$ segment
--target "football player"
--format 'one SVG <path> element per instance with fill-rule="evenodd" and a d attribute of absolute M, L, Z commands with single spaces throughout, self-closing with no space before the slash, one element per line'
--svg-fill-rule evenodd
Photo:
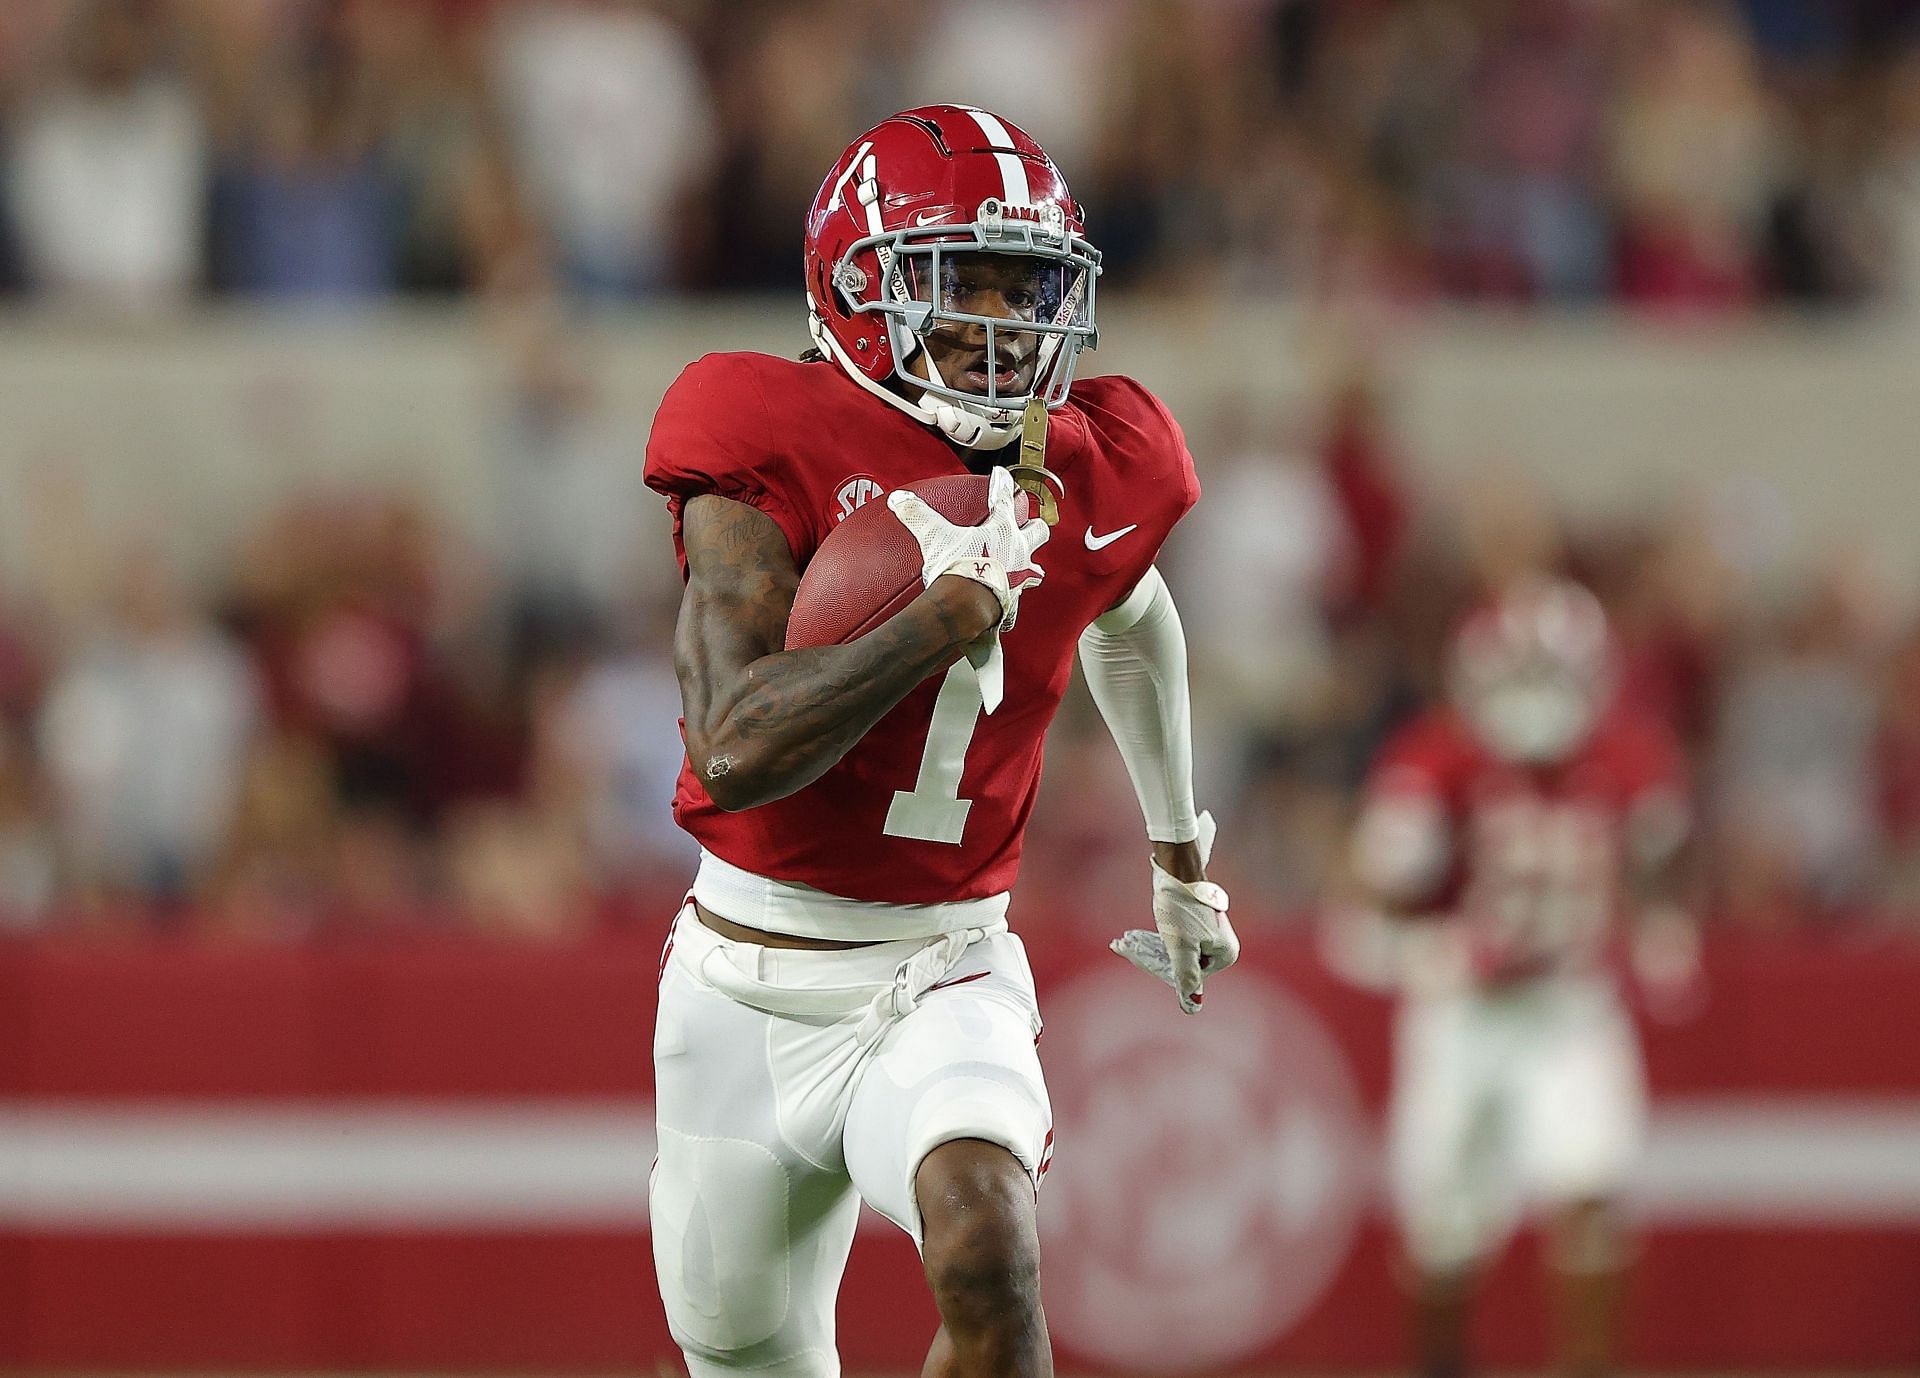
<path fill-rule="evenodd" d="M 798 362 L 749 353 L 707 355 L 687 368 L 664 397 L 648 441 L 646 481 L 667 497 L 686 586 L 675 640 L 687 755 L 673 807 L 703 854 L 664 960 L 655 1047 L 659 1155 L 650 1192 L 656 1267 L 672 1330 L 693 1374 L 835 1375 L 834 1303 L 862 1199 L 914 1238 L 941 1318 L 927 1373 L 1021 1375 L 1052 1371 L 1037 1282 L 1036 1192 L 1052 1151 L 1051 1113 L 1035 1048 L 1041 1025 L 1027 958 L 1004 918 L 1040 771 L 1042 738 L 1068 684 L 1075 652 L 1129 768 L 1148 827 L 1153 927 L 1123 934 L 1115 949 L 1172 986 L 1181 1010 L 1198 1011 L 1205 981 L 1238 956 L 1224 891 L 1205 879 L 1212 821 L 1193 806 L 1184 635 L 1154 556 L 1199 492 L 1182 433 L 1159 400 L 1129 378 L 1074 378 L 1078 353 L 1094 343 L 1095 252 L 1061 173 L 1029 135 L 982 109 L 933 105 L 892 116 L 854 141 L 830 170 L 805 220 L 805 281 L 814 350 Z M 838 522 L 866 501 L 886 501 L 922 548 L 924 593 L 878 628 L 843 646 L 782 650 L 798 576 Z M 991 475 L 992 510 L 977 527 L 955 528 L 901 485 L 965 472 Z M 1023 469 L 1058 528 L 1020 514 L 1012 470 Z"/>
<path fill-rule="evenodd" d="M 1625 1252 L 1615 1202 L 1640 1144 L 1647 1107 L 1638 1045 L 1609 970 L 1623 934 L 1637 972 L 1672 993 L 1689 979 L 1691 933 L 1673 896 L 1688 814 L 1680 747 L 1663 725 L 1614 702 L 1614 651 L 1605 614 L 1589 592 L 1571 583 L 1525 579 L 1466 620 L 1450 651 L 1450 702 L 1407 725 L 1378 758 L 1355 830 L 1352 866 L 1365 898 L 1333 932 L 1335 964 L 1361 980 L 1401 990 L 1388 1135 L 1388 1172 L 1415 1292 L 1415 1344 L 1427 1378 L 1455 1378 L 1466 1371 L 1466 1312 L 1474 1274 L 1529 1207 L 1544 1207 L 1548 1261 L 1556 1280 L 1557 1345 L 1565 1373 L 1587 1376 L 1609 1372 Z"/>

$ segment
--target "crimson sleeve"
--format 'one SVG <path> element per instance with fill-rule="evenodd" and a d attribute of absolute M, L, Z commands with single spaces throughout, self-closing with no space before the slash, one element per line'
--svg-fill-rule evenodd
<path fill-rule="evenodd" d="M 1116 462 L 1116 478 L 1134 492 L 1152 498 L 1151 520 L 1142 519 L 1156 537 L 1142 547 L 1137 566 L 1128 571 L 1124 586 L 1132 589 L 1157 559 L 1160 545 L 1200 498 L 1201 489 L 1194 463 L 1181 427 L 1163 402 L 1140 382 L 1123 375 L 1102 375 L 1077 386 L 1075 396 L 1084 410 L 1103 413 L 1102 429 L 1112 443 Z"/>
<path fill-rule="evenodd" d="M 1684 799 L 1689 792 L 1691 773 L 1684 748 L 1675 734 L 1662 723 L 1648 723 L 1642 732 L 1635 755 L 1634 782 L 1638 796 L 1669 792 Z"/>
<path fill-rule="evenodd" d="M 1170 510 L 1165 523 L 1169 531 L 1197 502 L 1202 492 L 1192 456 L 1180 425 L 1166 406 L 1153 392 L 1129 377 L 1111 376 L 1108 380 L 1113 386 L 1113 410 L 1126 415 L 1136 436 L 1135 447 L 1146 472 L 1140 476 L 1160 486 L 1167 493 Z"/>
<path fill-rule="evenodd" d="M 1681 743 L 1664 723 L 1649 719 L 1634 725 L 1635 730 L 1623 733 L 1620 769 L 1622 777 L 1621 815 L 1628 852 L 1637 869 L 1653 875 L 1677 856 L 1693 826 L 1688 765 Z"/>
<path fill-rule="evenodd" d="M 1439 713 L 1431 713 L 1406 725 L 1387 742 L 1376 758 L 1369 773 L 1364 792 L 1370 800 L 1410 795 L 1430 796 L 1445 803 L 1449 799 L 1453 760 L 1457 754 L 1450 726 Z"/>
<path fill-rule="evenodd" d="M 772 518 L 784 533 L 797 565 L 803 564 L 815 544 L 810 528 L 790 500 L 777 434 L 758 378 L 754 374 L 747 355 L 710 354 L 688 366 L 668 389 L 655 416 L 646 447 L 645 483 L 666 497 L 673 520 L 675 549 L 685 572 L 680 520 L 686 498 L 710 493 L 754 506 Z"/>

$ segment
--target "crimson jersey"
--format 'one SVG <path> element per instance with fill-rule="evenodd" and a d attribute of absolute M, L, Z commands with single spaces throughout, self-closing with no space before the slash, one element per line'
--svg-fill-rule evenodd
<path fill-rule="evenodd" d="M 1686 830 L 1686 777 L 1681 745 L 1656 718 L 1619 709 L 1603 718 L 1585 743 L 1565 761 L 1549 766 L 1516 765 L 1492 755 L 1457 712 L 1441 707 L 1413 721 L 1390 741 L 1375 765 L 1368 792 L 1371 803 L 1414 802 L 1428 806 L 1445 836 L 1436 840 L 1445 863 L 1424 906 L 1472 926 L 1477 949 L 1492 965 L 1519 969 L 1576 968 L 1593 964 L 1607 944 L 1632 874 L 1656 868 L 1674 855 Z"/>
<path fill-rule="evenodd" d="M 1049 418 L 1047 465 L 1064 484 L 1060 521 L 1038 556 L 1046 578 L 1021 604 L 1017 626 L 1003 637 L 1006 696 L 992 716 L 983 715 L 972 671 L 964 662 L 916 687 L 819 780 L 786 798 L 734 814 L 715 808 L 690 764 L 683 763 L 674 801 L 675 817 L 710 853 L 745 870 L 853 899 L 916 905 L 979 898 L 1011 888 L 1041 772 L 1043 735 L 1070 681 L 1077 640 L 1093 619 L 1125 597 L 1146 573 L 1168 533 L 1200 492 L 1181 432 L 1161 402 L 1130 378 L 1083 378 Z M 668 498 L 683 575 L 682 507 L 691 495 L 713 494 L 752 504 L 778 523 L 801 570 L 834 527 L 855 508 L 911 481 L 969 472 L 968 460 L 928 427 L 857 388 L 832 362 L 799 363 L 758 353 L 710 354 L 686 368 L 664 397 L 648 440 L 645 481 Z"/>

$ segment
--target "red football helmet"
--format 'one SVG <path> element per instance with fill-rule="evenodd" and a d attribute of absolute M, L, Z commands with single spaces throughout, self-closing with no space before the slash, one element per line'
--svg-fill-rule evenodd
<path fill-rule="evenodd" d="M 1616 680 L 1614 642 L 1604 610 L 1589 590 L 1569 582 L 1540 580 L 1521 583 L 1467 617 L 1452 644 L 1450 692 L 1476 734 L 1498 757 L 1519 763 L 1542 764 L 1565 759 L 1585 741 L 1612 697 Z"/>
<path fill-rule="evenodd" d="M 1095 346 L 1094 287 L 1100 256 L 1084 238 L 1081 213 L 1056 165 L 1029 135 L 984 110 L 939 104 L 895 114 L 861 136 L 835 162 L 807 215 L 804 267 L 811 331 L 818 346 L 863 387 L 971 448 L 997 448 L 1012 439 L 1025 403 L 1038 396 L 1051 408 L 1066 400 L 1079 350 Z M 959 390 L 942 379 L 925 347 L 925 334 L 939 324 L 984 325 L 989 356 L 1010 327 L 1040 337 L 1033 381 L 1025 393 L 1002 394 L 990 375 L 985 395 Z M 964 251 L 1033 257 L 1046 262 L 1034 319 L 1016 321 L 950 309 L 945 301 L 943 265 Z M 892 378 L 906 379 L 923 394 L 917 403 L 883 386 Z"/>

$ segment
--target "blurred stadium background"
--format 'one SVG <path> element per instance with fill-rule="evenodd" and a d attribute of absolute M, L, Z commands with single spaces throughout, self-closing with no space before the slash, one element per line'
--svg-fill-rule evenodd
<path fill-rule="evenodd" d="M 1630 1347 L 1659 1367 L 1920 1369 L 1920 440 L 1920 4 L 1862 0 L 6 0 L 0 22 L 0 1367 L 649 1368 L 666 1354 L 643 1231 L 651 961 L 692 859 L 665 808 L 680 751 L 668 633 L 678 591 L 662 510 L 638 482 L 650 410 L 680 366 L 707 349 L 804 347 L 798 216 L 845 139 L 895 107 L 963 98 L 1023 123 L 1072 178 L 1107 264 L 1098 370 L 1137 373 L 1182 417 L 1209 495 L 1165 561 L 1193 638 L 1203 797 L 1223 820 L 1220 866 L 1256 968 L 1220 1017 L 1269 1060 L 1214 1108 L 1272 1150 L 1197 1243 L 1150 1204 L 1181 1149 L 1155 1068 L 1200 1034 L 1178 1027 L 1116 1069 L 1095 1034 L 1136 997 L 1105 985 L 1097 941 L 1144 908 L 1138 820 L 1118 757 L 1081 699 L 1058 723 L 1015 912 L 1036 949 L 1061 1100 L 1135 1117 L 1137 1153 L 1061 1141 L 1053 1311 L 1079 1365 L 1384 1368 L 1400 1361 L 1397 1301 L 1366 1160 L 1385 1070 L 1384 1012 L 1322 971 L 1312 936 L 1369 752 L 1434 691 L 1444 632 L 1478 587 L 1518 566 L 1567 568 L 1602 595 L 1629 655 L 1626 689 L 1682 732 L 1696 767 L 1711 986 L 1706 1007 L 1649 1035 L 1659 1107 Z M 904 1246 L 876 1234 L 860 1247 L 842 1310 L 851 1362 L 905 1368 L 932 1325 Z M 1489 1298 L 1485 1340 L 1502 1363 L 1531 1362 L 1543 1332 L 1529 1273 L 1510 1263 Z"/>

